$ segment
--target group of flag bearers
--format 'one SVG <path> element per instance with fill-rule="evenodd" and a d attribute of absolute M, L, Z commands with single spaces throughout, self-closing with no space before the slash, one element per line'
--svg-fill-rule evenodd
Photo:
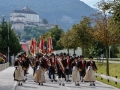
<path fill-rule="evenodd" d="M 59 84 L 60 85 L 65 86 L 65 81 L 67 82 L 71 82 L 71 81 L 75 83 L 75 86 L 80 86 L 80 81 L 83 82 L 88 81 L 86 82 L 90 82 L 90 86 L 95 86 L 95 72 L 97 69 L 95 62 L 93 61 L 93 57 L 91 56 L 89 57 L 89 61 L 85 61 L 83 55 L 77 56 L 75 55 L 77 54 L 73 54 L 73 56 L 71 56 L 65 53 L 56 54 L 56 55 L 52 53 L 53 51 L 52 43 L 52 39 L 50 36 L 48 39 L 48 43 L 42 38 L 41 37 L 39 43 L 38 47 L 38 51 L 41 52 L 35 55 L 36 51 L 37 44 L 36 43 L 35 39 L 32 39 L 30 44 L 30 48 L 31 56 L 26 56 L 26 53 L 21 53 L 23 54 L 18 55 L 18 59 L 15 62 L 14 67 L 15 65 L 14 80 L 16 80 L 18 83 L 18 85 L 21 85 L 27 80 L 26 75 L 28 74 L 29 64 L 33 69 L 33 73 L 34 81 L 40 85 L 43 85 L 43 83 L 47 83 L 45 79 L 45 72 L 48 72 L 48 76 L 51 82 L 58 82 Z M 58 80 L 56 80 L 56 77 L 58 77 Z"/>
<path fill-rule="evenodd" d="M 18 59 L 15 62 L 14 67 L 15 65 L 14 80 L 18 81 L 18 85 L 22 85 L 27 79 L 25 77 L 28 71 L 29 67 L 30 64 L 33 69 L 33 71 L 34 81 L 40 85 L 43 85 L 43 83 L 47 83 L 45 79 L 45 72 L 48 72 L 48 76 L 51 82 L 58 82 L 59 84 L 60 85 L 65 86 L 65 81 L 67 82 L 71 82 L 71 81 L 75 83 L 75 86 L 80 86 L 80 82 L 90 82 L 90 86 L 95 86 L 95 72 L 97 69 L 95 62 L 93 61 L 93 57 L 91 56 L 89 57 L 89 61 L 84 60 L 84 56 L 82 55 L 76 57 L 76 55 L 70 56 L 64 53 L 56 54 L 57 55 L 53 54 L 49 55 L 37 54 L 36 56 L 32 57 L 26 57 L 26 54 L 24 53 L 20 55 L 18 55 Z M 56 77 L 58 77 L 58 80 L 56 80 Z"/>

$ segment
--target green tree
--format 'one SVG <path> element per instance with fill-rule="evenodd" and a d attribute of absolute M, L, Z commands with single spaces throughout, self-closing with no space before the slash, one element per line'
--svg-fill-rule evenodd
<path fill-rule="evenodd" d="M 73 25 L 72 29 L 74 30 L 75 34 L 74 39 L 76 36 L 76 41 L 79 42 L 78 45 L 79 46 L 82 48 L 82 54 L 85 55 L 85 49 L 89 48 L 90 47 L 93 40 L 93 38 L 89 33 L 90 30 L 92 30 L 90 19 L 91 18 L 85 17 L 84 16 L 82 22 L 81 20 L 79 24 Z"/>
<path fill-rule="evenodd" d="M 72 34 L 71 30 L 67 30 L 67 32 L 65 34 L 64 32 L 60 39 L 58 43 L 58 45 L 62 46 L 67 49 L 69 55 L 69 49 L 73 48 L 72 47 L 72 42 L 73 44 L 71 36 Z"/>
<path fill-rule="evenodd" d="M 60 38 L 64 32 L 61 28 L 57 27 L 59 26 L 57 24 L 56 26 L 49 31 L 50 32 L 47 32 L 41 36 L 44 37 L 46 40 L 50 35 L 52 37 L 53 45 L 54 50 L 59 50 L 63 49 L 63 46 L 58 45 L 57 43 L 59 42 Z"/>
<path fill-rule="evenodd" d="M 0 25 L 0 52 L 6 55 L 7 55 L 8 49 L 8 45 L 10 49 L 10 55 L 15 54 L 16 54 L 21 51 L 21 47 L 18 39 L 16 35 L 12 29 L 11 30 L 11 26 L 9 22 L 7 23 L 4 19 L 3 17 L 1 24 Z M 9 29 L 9 41 L 8 38 L 8 27 Z M 9 28 L 8 26 L 9 24 Z"/>
<path fill-rule="evenodd" d="M 42 22 L 45 24 L 49 24 L 48 23 L 47 19 L 43 18 Z"/>
<path fill-rule="evenodd" d="M 60 39 L 61 35 L 65 32 L 60 28 L 59 28 L 57 24 L 55 27 L 50 30 L 50 33 L 49 31 L 51 38 L 52 36 L 53 42 L 53 47 L 55 50 L 59 50 L 63 49 L 63 47 L 58 45 L 57 44 L 57 43 Z"/>

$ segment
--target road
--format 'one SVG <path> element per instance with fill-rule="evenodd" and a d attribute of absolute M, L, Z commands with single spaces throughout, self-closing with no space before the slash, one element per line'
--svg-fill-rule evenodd
<path fill-rule="evenodd" d="M 120 89 L 115 88 L 111 86 L 104 84 L 100 82 L 96 81 L 96 86 L 89 86 L 89 83 L 82 83 L 81 81 L 80 86 L 75 86 L 73 82 L 68 82 L 70 83 L 66 82 L 65 85 L 66 86 L 59 86 L 57 81 L 57 83 L 55 82 L 50 82 L 50 81 L 47 76 L 46 74 L 46 84 L 45 82 L 43 86 L 41 86 L 34 82 L 34 80 L 32 74 L 32 68 L 29 69 L 29 74 L 27 78 L 29 79 L 24 83 L 23 82 L 23 86 L 18 86 L 17 85 L 16 90 L 83 90 L 81 89 L 88 90 L 97 90 L 95 89 L 100 90 L 114 90 L 112 89 L 116 90 L 120 90 Z"/>

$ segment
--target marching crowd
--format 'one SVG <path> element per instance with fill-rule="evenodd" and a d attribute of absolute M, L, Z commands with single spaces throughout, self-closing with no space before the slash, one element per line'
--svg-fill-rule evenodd
<path fill-rule="evenodd" d="M 23 81 L 24 82 L 27 80 L 26 75 L 28 74 L 28 70 L 30 66 L 33 68 L 33 73 L 34 81 L 40 85 L 43 85 L 43 83 L 48 83 L 45 80 L 45 72 L 48 72 L 49 80 L 50 78 L 51 82 L 58 82 L 59 84 L 60 85 L 65 86 L 65 82 L 71 82 L 71 81 L 75 83 L 75 86 L 80 86 L 80 82 L 90 82 L 90 86 L 95 86 L 95 71 L 97 70 L 97 66 L 96 65 L 94 60 L 93 62 L 93 57 L 91 56 L 89 57 L 89 61 L 84 60 L 84 56 L 83 55 L 77 56 L 75 55 L 77 54 L 73 54 L 73 56 L 69 56 L 69 55 L 65 53 L 55 54 L 48 55 L 38 54 L 37 55 L 33 57 L 31 56 L 26 56 L 26 53 L 21 53 L 23 54 L 18 55 L 18 57 L 14 64 L 15 68 L 14 76 L 14 80 L 16 80 L 17 81 L 19 86 L 23 85 Z M 56 80 L 56 76 L 58 76 L 58 80 Z M 71 79 L 72 77 L 72 81 Z"/>

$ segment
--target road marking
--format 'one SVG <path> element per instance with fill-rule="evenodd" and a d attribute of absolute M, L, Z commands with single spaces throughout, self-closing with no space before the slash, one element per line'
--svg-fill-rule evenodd
<path fill-rule="evenodd" d="M 68 87 L 65 87 L 69 90 L 72 90 Z"/>

